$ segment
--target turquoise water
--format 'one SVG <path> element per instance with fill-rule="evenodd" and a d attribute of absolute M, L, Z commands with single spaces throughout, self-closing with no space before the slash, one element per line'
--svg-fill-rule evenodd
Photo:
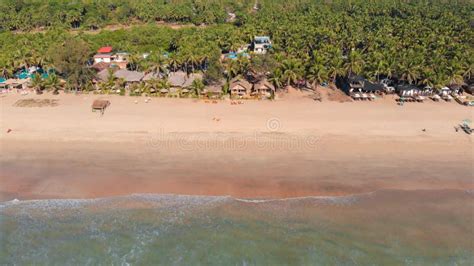
<path fill-rule="evenodd" d="M 314 197 L 280 200 L 244 200 L 227 197 L 212 197 L 161 195 L 143 195 L 87 200 L 60 200 L 8 201 L 0 204 L 0 264 L 81 265 L 85 264 L 92 265 L 102 264 L 113 265 L 143 264 L 180 265 L 471 265 L 474 260 L 473 233 L 474 192 L 470 191 L 378 191 L 373 193 L 344 197 Z"/>

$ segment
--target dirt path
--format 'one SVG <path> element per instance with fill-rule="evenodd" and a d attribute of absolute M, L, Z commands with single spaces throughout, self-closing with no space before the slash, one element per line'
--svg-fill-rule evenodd
<path fill-rule="evenodd" d="M 157 22 L 153 24 L 149 24 L 140 22 L 133 22 L 129 25 L 121 24 L 115 24 L 107 25 L 102 28 L 96 30 L 78 29 L 69 29 L 68 32 L 72 34 L 76 34 L 82 33 L 94 35 L 94 34 L 98 34 L 104 31 L 128 30 L 132 28 L 137 27 L 149 25 L 155 25 L 158 27 L 166 27 L 170 28 L 174 30 L 179 30 L 185 28 L 205 28 L 209 25 L 199 25 L 199 26 L 189 23 L 186 24 L 170 22 L 161 21 L 157 21 Z M 16 34 L 37 33 L 45 33 L 51 29 L 45 28 L 36 28 L 29 31 L 22 31 L 18 30 L 12 32 Z"/>

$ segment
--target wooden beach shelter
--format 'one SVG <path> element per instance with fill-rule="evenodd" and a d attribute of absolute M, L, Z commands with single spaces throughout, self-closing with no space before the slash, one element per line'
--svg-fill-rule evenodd
<path fill-rule="evenodd" d="M 94 102 L 92 104 L 92 110 L 93 112 L 97 111 L 97 110 L 101 112 L 102 116 L 104 113 L 106 108 L 110 105 L 110 101 L 106 100 L 94 100 Z"/>

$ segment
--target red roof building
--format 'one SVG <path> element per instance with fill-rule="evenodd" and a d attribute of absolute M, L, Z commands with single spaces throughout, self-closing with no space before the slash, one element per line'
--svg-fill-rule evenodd
<path fill-rule="evenodd" d="M 111 46 L 104 46 L 106 47 L 102 47 L 96 52 L 101 53 L 111 53 L 113 49 Z"/>

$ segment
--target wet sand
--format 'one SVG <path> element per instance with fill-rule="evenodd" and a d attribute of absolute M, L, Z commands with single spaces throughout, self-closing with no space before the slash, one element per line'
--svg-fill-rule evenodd
<path fill-rule="evenodd" d="M 322 195 L 331 196 L 365 193 L 383 189 L 474 189 L 472 174 L 472 161 L 469 155 L 470 147 L 463 142 L 442 142 L 438 140 L 419 140 L 415 142 L 404 142 L 394 139 L 373 139 L 369 141 L 352 138 L 348 140 L 338 136 L 327 136 L 322 138 L 310 149 L 288 150 L 286 146 L 270 146 L 271 139 L 259 142 L 261 148 L 245 143 L 252 148 L 227 150 L 220 147 L 216 150 L 209 146 L 203 146 L 190 139 L 185 149 L 179 147 L 176 139 L 165 143 L 133 142 L 112 143 L 108 142 L 84 142 L 2 141 L 2 155 L 0 161 L 0 199 L 69 198 L 91 198 L 142 193 L 201 195 L 227 195 L 243 198 L 283 198 Z M 266 143 L 272 148 L 265 148 Z"/>

